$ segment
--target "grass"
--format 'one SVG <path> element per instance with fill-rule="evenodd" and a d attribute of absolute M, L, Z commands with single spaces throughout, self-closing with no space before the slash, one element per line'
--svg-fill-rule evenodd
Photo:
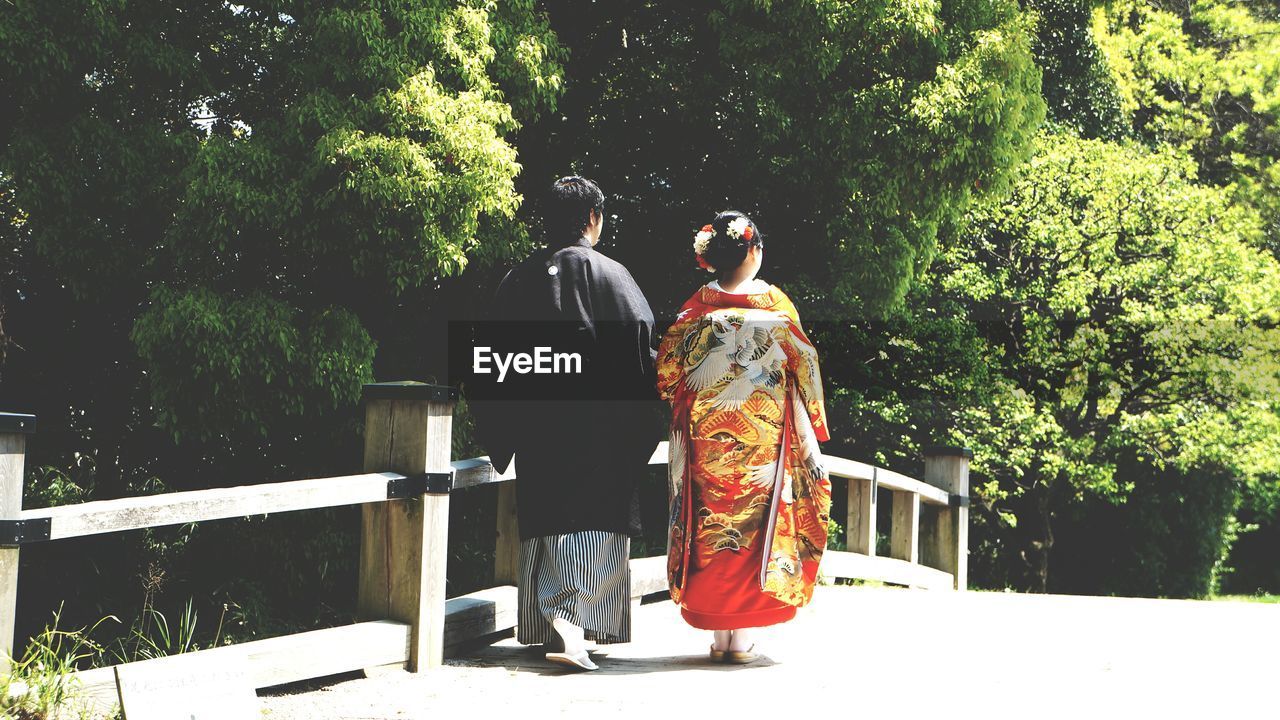
<path fill-rule="evenodd" d="M 21 658 L 10 661 L 8 672 L 0 672 L 0 720 L 83 720 L 92 716 L 91 710 L 77 698 L 79 687 L 75 672 L 87 664 L 99 666 L 130 662 L 190 652 L 199 649 L 194 641 L 197 618 L 190 599 L 173 625 L 162 613 L 149 606 L 125 634 L 105 646 L 89 637 L 107 620 L 118 621 L 115 617 L 104 618 L 92 627 L 71 631 L 59 629 L 62 609 L 54 613 L 52 623 L 30 640 Z M 221 634 L 222 625 L 220 620 L 215 639 L 215 645 Z"/>
<path fill-rule="evenodd" d="M 1258 594 L 1254 595 L 1215 595 L 1211 599 L 1217 601 L 1238 601 L 1275 604 L 1280 604 L 1280 594 Z"/>
<path fill-rule="evenodd" d="M 78 682 L 74 675 L 79 663 L 98 654 L 102 649 L 88 637 L 98 627 L 69 631 L 58 629 L 61 609 L 54 613 L 53 622 L 30 641 L 21 658 L 9 658 L 9 670 L 0 675 L 0 716 L 8 720 L 51 720 L 55 718 L 88 718 L 91 712 L 77 701 Z"/>
<path fill-rule="evenodd" d="M 186 653 L 201 649 L 195 642 L 197 615 L 189 598 L 177 620 L 177 624 L 172 627 L 164 614 L 149 604 L 144 609 L 142 614 L 123 637 L 117 638 L 95 658 L 95 666 L 120 664 Z M 221 618 L 212 644 L 217 645 L 221 637 L 222 624 Z"/>

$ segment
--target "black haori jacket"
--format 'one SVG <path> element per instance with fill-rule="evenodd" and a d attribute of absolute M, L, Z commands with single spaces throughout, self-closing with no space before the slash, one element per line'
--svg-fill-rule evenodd
<path fill-rule="evenodd" d="M 497 470 L 503 473 L 514 455 L 520 537 L 524 539 L 591 529 L 639 535 L 637 484 L 661 435 L 661 419 L 655 388 L 655 336 L 652 309 L 624 266 L 594 250 L 585 238 L 565 247 L 539 250 L 509 272 L 499 286 L 490 315 L 477 343 L 497 353 L 532 353 L 542 347 L 541 372 L 510 370 L 500 383 L 493 374 L 471 377 L 470 387 L 478 389 L 471 403 L 480 438 Z M 579 355 L 581 363 L 564 362 L 556 369 L 549 358 Z"/>

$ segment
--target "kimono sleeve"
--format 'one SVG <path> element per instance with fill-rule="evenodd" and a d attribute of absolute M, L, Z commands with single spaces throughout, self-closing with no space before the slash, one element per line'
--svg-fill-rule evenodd
<path fill-rule="evenodd" d="M 657 388 L 660 397 L 668 403 L 673 402 L 684 377 L 683 361 L 679 350 L 685 334 L 694 321 L 694 312 L 686 306 L 681 311 L 676 320 L 666 332 L 659 345 L 656 360 Z"/>
<path fill-rule="evenodd" d="M 804 332 L 797 319 L 791 318 L 788 322 L 788 341 L 786 345 L 787 365 L 818 440 L 823 443 L 830 439 L 825 410 L 823 387 L 816 348 Z"/>

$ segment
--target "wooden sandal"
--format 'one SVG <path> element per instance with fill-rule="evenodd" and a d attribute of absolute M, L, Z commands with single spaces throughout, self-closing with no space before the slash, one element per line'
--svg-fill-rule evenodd
<path fill-rule="evenodd" d="M 713 643 L 710 647 L 709 658 L 712 663 L 724 663 L 727 651 L 721 650 L 717 650 Z"/>
<path fill-rule="evenodd" d="M 724 651 L 724 662 L 731 664 L 748 664 L 754 662 L 759 659 L 760 655 L 753 652 L 755 646 L 754 644 L 746 651 Z"/>

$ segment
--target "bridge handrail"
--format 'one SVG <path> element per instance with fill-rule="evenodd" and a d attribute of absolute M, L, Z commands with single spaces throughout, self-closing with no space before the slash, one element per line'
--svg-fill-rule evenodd
<path fill-rule="evenodd" d="M 378 502 L 389 500 L 389 482 L 407 477 L 397 473 L 366 473 L 361 474 L 129 497 L 21 511 L 20 519 L 28 523 L 49 522 L 48 539 L 55 540 L 89 535 L 250 516 Z"/>
<path fill-rule="evenodd" d="M 49 530 L 38 532 L 43 539 L 53 540 L 206 521 L 397 500 L 392 483 L 408 479 L 401 473 L 379 472 L 129 497 L 53 507 L 21 510 L 19 518 L 33 530 L 40 523 L 49 523 Z M 915 479 L 882 468 L 827 454 L 823 459 L 831 476 L 852 480 L 870 480 L 887 490 L 917 493 L 922 503 L 944 506 L 954 504 L 959 497 Z M 515 463 L 499 474 L 486 456 L 451 462 L 454 489 L 516 480 Z M 667 463 L 667 441 L 657 444 L 649 464 Z"/>
<path fill-rule="evenodd" d="M 46 539 L 60 539 L 233 518 L 354 505 L 398 499 L 390 488 L 392 483 L 408 477 L 398 473 L 364 473 L 360 474 L 241 486 L 118 498 L 20 511 L 19 519 L 35 528 L 37 523 L 49 523 Z M 874 480 L 879 487 L 893 491 L 918 493 L 921 502 L 944 506 L 952 505 L 957 497 L 914 478 L 843 457 L 827 455 L 822 457 L 832 477 L 856 480 Z M 498 473 L 487 455 L 452 462 L 454 490 L 516 479 L 516 464 L 511 464 L 504 473 Z M 659 442 L 649 461 L 649 465 L 664 465 L 667 461 L 667 441 Z"/>

